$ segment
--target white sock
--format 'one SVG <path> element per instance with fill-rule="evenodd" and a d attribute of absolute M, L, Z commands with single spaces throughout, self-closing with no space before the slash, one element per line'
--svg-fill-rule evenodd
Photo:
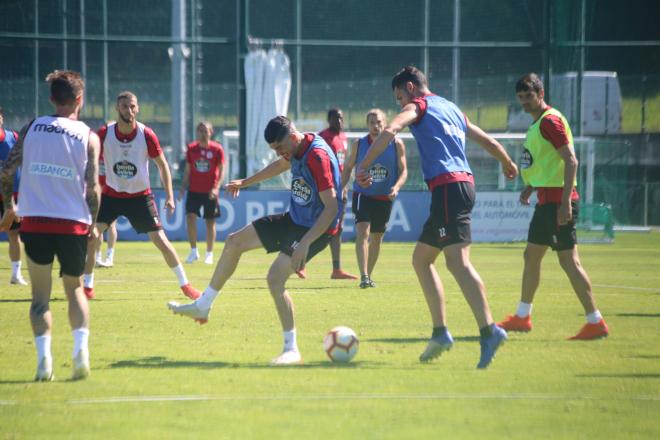
<path fill-rule="evenodd" d="M 97 261 L 101 259 L 101 252 L 100 250 L 96 252 L 95 257 L 95 258 Z"/>
<path fill-rule="evenodd" d="M 206 253 L 206 258 L 210 258 L 209 257 L 213 258 L 213 252 L 211 251 L 209 252 L 208 250 Z"/>
<path fill-rule="evenodd" d="M 283 351 L 298 351 L 297 343 L 296 338 L 296 330 L 295 328 L 289 331 L 283 331 L 284 345 Z"/>
<path fill-rule="evenodd" d="M 21 268 L 22 263 L 21 260 L 17 260 L 19 261 L 13 261 L 11 262 L 12 272 L 12 276 L 14 277 L 20 274 Z"/>
<path fill-rule="evenodd" d="M 197 306 L 202 309 L 210 309 L 215 299 L 220 293 L 220 291 L 214 289 L 209 285 L 203 292 L 202 294 L 196 301 Z"/>
<path fill-rule="evenodd" d="M 191 250 L 191 254 L 198 255 L 198 251 L 196 247 L 192 247 Z"/>
<path fill-rule="evenodd" d="M 89 333 L 90 333 L 88 328 L 80 327 L 82 328 L 74 329 L 72 332 L 74 344 L 73 347 L 73 352 L 72 357 L 76 358 L 75 357 L 81 349 L 82 349 L 88 352 L 88 345 Z"/>
<path fill-rule="evenodd" d="M 83 286 L 86 288 L 93 288 L 94 286 L 94 273 L 89 273 L 91 274 L 83 274 Z"/>
<path fill-rule="evenodd" d="M 38 362 L 45 357 L 52 358 L 51 349 L 51 335 L 47 334 L 48 335 L 35 336 L 35 346 L 37 350 Z"/>
<path fill-rule="evenodd" d="M 184 270 L 183 266 L 180 264 L 175 267 L 171 268 L 172 270 L 175 274 L 178 280 L 180 287 L 181 287 L 189 283 Z"/>
<path fill-rule="evenodd" d="M 106 254 L 106 258 L 110 260 L 112 260 L 114 256 L 114 248 L 107 248 Z"/>
<path fill-rule="evenodd" d="M 524 318 L 530 315 L 531 313 L 532 308 L 532 304 L 525 303 L 520 301 L 517 309 L 516 314 L 519 317 Z"/>
<path fill-rule="evenodd" d="M 595 311 L 586 315 L 587 321 L 587 322 L 591 324 L 595 324 L 599 323 L 602 319 L 602 316 L 599 310 L 595 310 Z"/>

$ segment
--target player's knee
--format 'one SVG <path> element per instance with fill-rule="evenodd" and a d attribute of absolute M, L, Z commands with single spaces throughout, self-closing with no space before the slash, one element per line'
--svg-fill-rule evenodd
<path fill-rule="evenodd" d="M 225 241 L 225 248 L 236 249 L 240 249 L 240 240 L 237 232 L 235 232 L 228 235 Z"/>
<path fill-rule="evenodd" d="M 448 270 L 452 273 L 456 273 L 467 270 L 469 266 L 468 261 L 461 255 L 455 255 L 448 252 L 445 256 L 445 264 Z"/>
<path fill-rule="evenodd" d="M 33 316 L 42 316 L 49 311 L 49 301 L 35 300 L 33 300 L 30 307 L 30 315 Z"/>
<path fill-rule="evenodd" d="M 270 291 L 272 295 L 280 295 L 283 291 L 283 287 L 286 281 L 287 277 L 282 271 L 282 270 L 274 265 L 269 269 L 267 276 L 267 281 Z"/>

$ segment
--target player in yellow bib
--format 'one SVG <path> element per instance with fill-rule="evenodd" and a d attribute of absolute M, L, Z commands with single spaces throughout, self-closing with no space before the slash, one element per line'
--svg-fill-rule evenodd
<path fill-rule="evenodd" d="M 578 164 L 573 145 L 573 139 L 569 125 L 563 115 L 544 101 L 544 89 L 542 81 L 536 74 L 530 73 L 522 77 L 516 84 L 516 95 L 524 110 L 533 117 L 534 121 L 528 130 L 525 142 L 525 148 L 521 162 L 521 175 L 526 185 L 520 196 L 521 203 L 527 205 L 532 194 L 536 189 L 538 201 L 530 225 L 524 259 L 521 299 L 515 314 L 509 316 L 497 325 L 508 331 L 528 331 L 532 329 L 531 315 L 532 303 L 540 281 L 541 262 L 549 246 L 556 252 L 560 263 L 585 311 L 587 322 L 579 332 L 569 339 L 591 340 L 607 336 L 609 329 L 595 303 L 590 279 L 581 264 L 576 244 L 576 227 L 579 195 L 576 190 L 576 176 Z"/>

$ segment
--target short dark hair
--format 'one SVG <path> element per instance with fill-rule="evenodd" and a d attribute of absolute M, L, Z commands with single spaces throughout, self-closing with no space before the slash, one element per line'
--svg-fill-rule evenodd
<path fill-rule="evenodd" d="M 416 87 L 420 88 L 424 87 L 428 87 L 427 79 L 424 73 L 420 70 L 414 66 L 410 65 L 405 67 L 395 74 L 392 80 L 391 85 L 393 90 L 398 87 L 404 86 L 408 82 L 412 82 Z"/>
<path fill-rule="evenodd" d="M 135 99 L 137 102 L 137 97 L 133 92 L 129 91 L 123 91 L 117 95 L 117 97 L 116 101 L 118 102 L 122 99 L 130 99 L 128 100 Z"/>
<path fill-rule="evenodd" d="M 270 120 L 266 127 L 264 131 L 264 137 L 267 143 L 270 144 L 280 141 L 290 134 L 296 129 L 291 120 L 284 116 L 280 115 L 275 117 Z"/>
<path fill-rule="evenodd" d="M 77 98 L 83 94 L 85 85 L 79 73 L 77 72 L 66 70 L 56 70 L 46 76 L 46 80 L 50 87 L 50 93 L 54 102 L 59 105 L 68 105 L 74 103 Z"/>
<path fill-rule="evenodd" d="M 332 108 L 328 110 L 327 117 L 328 122 L 333 116 L 337 116 L 341 113 L 343 113 L 341 109 L 339 108 Z"/>
<path fill-rule="evenodd" d="M 544 85 L 542 81 L 539 76 L 535 73 L 531 72 L 522 76 L 516 83 L 515 89 L 516 93 L 523 91 L 526 92 L 531 90 L 539 94 L 544 89 Z"/>

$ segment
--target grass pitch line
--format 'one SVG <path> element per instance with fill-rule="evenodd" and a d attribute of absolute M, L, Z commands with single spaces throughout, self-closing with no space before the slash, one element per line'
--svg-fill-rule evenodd
<path fill-rule="evenodd" d="M 621 289 L 634 290 L 641 291 L 660 292 L 660 287 L 656 288 L 635 287 L 633 286 L 616 285 L 598 284 L 593 284 L 593 287 L 606 288 L 617 289 Z"/>
<path fill-rule="evenodd" d="M 69 400 L 65 403 L 76 405 L 127 403 L 198 401 L 271 401 L 294 400 L 430 400 L 540 400 L 544 401 L 555 400 L 588 401 L 612 400 L 633 401 L 660 401 L 660 395 L 636 395 L 620 397 L 611 397 L 587 395 L 535 394 L 487 393 L 441 393 L 437 394 L 371 394 L 305 395 L 239 396 L 206 395 L 154 396 L 125 396 L 113 397 Z"/>

